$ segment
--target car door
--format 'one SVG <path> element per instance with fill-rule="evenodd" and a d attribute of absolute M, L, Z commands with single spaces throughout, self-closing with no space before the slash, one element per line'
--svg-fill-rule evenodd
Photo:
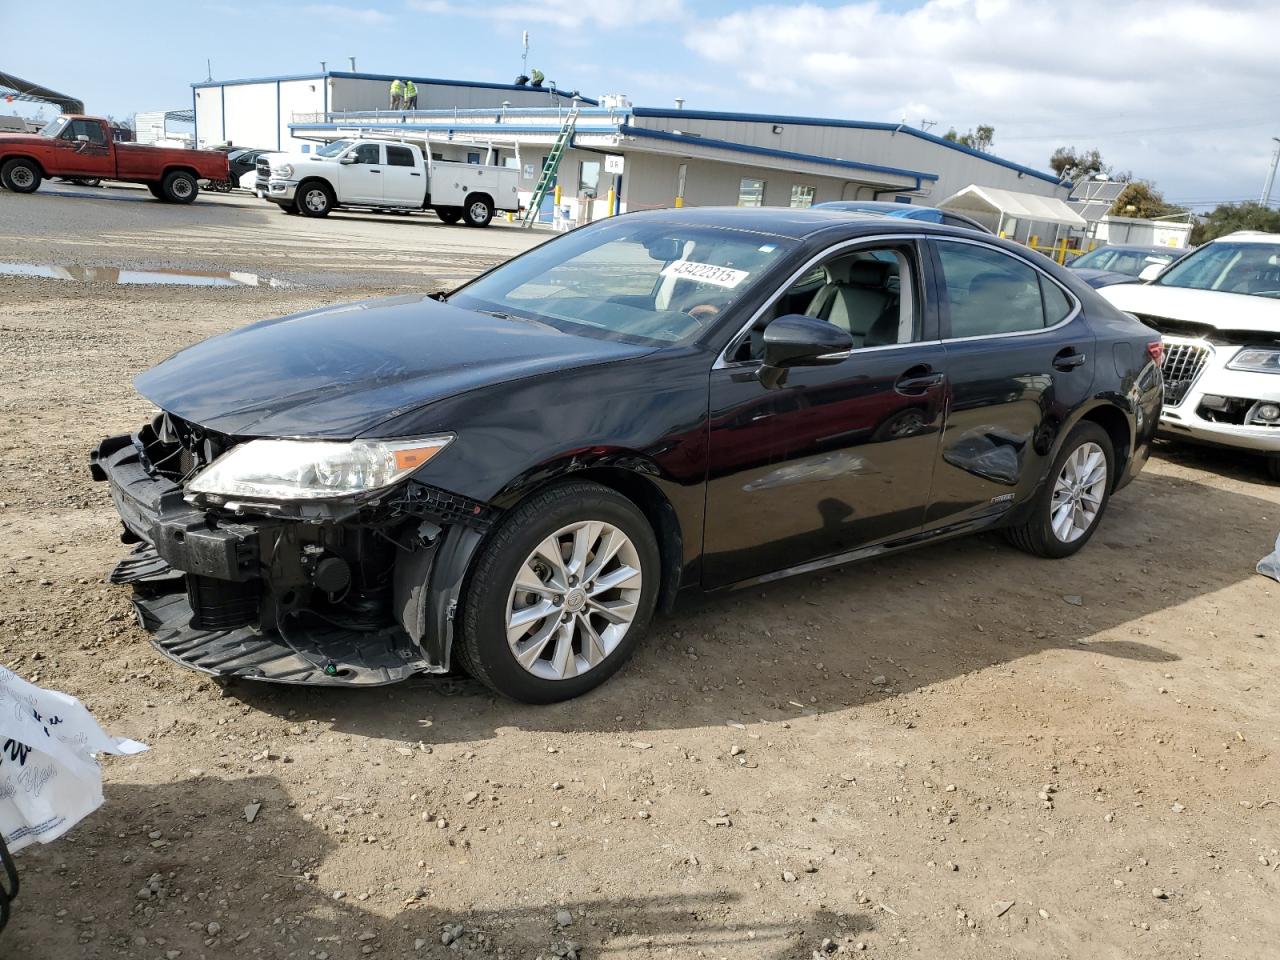
<path fill-rule="evenodd" d="M 96 121 L 84 119 L 75 119 L 70 121 L 55 142 L 57 169 L 57 175 L 96 177 L 106 177 L 113 174 L 109 145 L 102 125 Z"/>
<path fill-rule="evenodd" d="M 846 242 L 808 262 L 771 298 L 712 370 L 710 386 L 709 463 L 704 544 L 704 585 L 715 587 L 843 555 L 922 528 L 944 411 L 943 349 L 937 337 L 936 314 L 925 295 L 919 245 L 908 239 Z M 773 318 L 799 312 L 846 328 L 856 345 L 846 358 L 829 366 L 791 368 L 783 385 L 771 389 L 759 379 L 762 331 Z"/>
<path fill-rule="evenodd" d="M 386 156 L 386 164 L 383 176 L 383 198 L 385 203 L 400 205 L 411 208 L 421 208 L 426 192 L 425 179 L 421 163 L 416 152 L 407 146 L 389 144 L 385 146 Z"/>
<path fill-rule="evenodd" d="M 1035 263 L 1035 253 L 1015 253 L 984 241 L 937 237 L 929 240 L 943 338 L 948 389 L 946 421 L 926 526 L 932 528 L 986 518 L 1025 500 L 1035 489 L 1048 468 L 1060 428 L 1074 409 L 1088 397 L 1094 376 L 1095 339 L 1073 294 Z"/>
<path fill-rule="evenodd" d="M 339 202 L 359 204 L 381 204 L 383 200 L 383 145 L 375 143 L 363 143 L 354 147 L 344 155 L 344 159 L 353 161 L 340 163 L 339 169 L 340 193 Z"/>

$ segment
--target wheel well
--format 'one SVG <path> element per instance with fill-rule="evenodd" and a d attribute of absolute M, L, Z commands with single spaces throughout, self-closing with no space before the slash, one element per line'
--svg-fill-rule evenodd
<path fill-rule="evenodd" d="M 173 173 L 185 173 L 191 175 L 196 181 L 200 179 L 198 172 L 189 167 L 175 166 L 165 168 L 162 174 L 162 180 Z"/>
<path fill-rule="evenodd" d="M 1090 421 L 1099 425 L 1108 435 L 1111 441 L 1115 460 L 1114 480 L 1123 476 L 1132 452 L 1132 441 L 1127 417 L 1118 409 L 1111 406 L 1100 406 L 1092 409 L 1083 415 L 1081 421 Z"/>
<path fill-rule="evenodd" d="M 644 514 L 656 535 L 662 567 L 658 608 L 664 611 L 670 611 L 680 586 L 683 567 L 683 536 L 676 512 L 666 497 L 651 481 L 632 471 L 615 467 L 591 467 L 563 475 L 523 491 L 516 501 L 505 504 L 506 509 L 511 509 L 529 496 L 560 482 L 580 480 L 594 482 L 611 489 L 631 500 Z"/>
<path fill-rule="evenodd" d="M 34 157 L 28 155 L 18 154 L 11 154 L 0 157 L 0 168 L 12 160 L 24 160 L 32 164 L 39 172 L 42 178 L 47 178 L 49 176 L 39 161 Z"/>
<path fill-rule="evenodd" d="M 491 207 L 495 205 L 493 197 L 489 193 L 481 191 L 476 191 L 468 194 L 465 199 L 463 206 L 470 204 L 473 200 L 482 199 L 488 202 Z"/>
<path fill-rule="evenodd" d="M 295 191 L 299 192 L 305 187 L 315 183 L 319 183 L 328 191 L 331 198 L 337 197 L 333 187 L 325 178 L 313 175 L 300 181 Z"/>

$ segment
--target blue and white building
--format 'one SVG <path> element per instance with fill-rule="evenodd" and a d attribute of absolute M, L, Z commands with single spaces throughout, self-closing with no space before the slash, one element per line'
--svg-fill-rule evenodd
<path fill-rule="evenodd" d="M 682 205 L 759 205 L 804 207 L 831 199 L 875 199 L 934 205 L 969 186 L 980 185 L 1065 201 L 1070 187 L 1049 173 L 984 153 L 903 124 L 816 117 L 638 107 L 620 95 L 592 99 L 550 89 L 414 77 L 420 92 L 417 111 L 387 110 L 389 75 L 330 73 L 312 76 L 195 84 L 197 136 L 204 144 L 229 139 L 244 145 L 289 147 L 357 134 L 426 140 L 439 159 L 499 162 L 520 169 L 522 189 L 531 195 L 545 160 L 571 112 L 575 115 L 572 137 L 557 174 L 563 204 L 572 220 L 596 219 L 614 212 Z"/>

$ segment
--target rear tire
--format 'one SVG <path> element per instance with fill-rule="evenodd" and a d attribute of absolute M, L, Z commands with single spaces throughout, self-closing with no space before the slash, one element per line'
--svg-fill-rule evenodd
<path fill-rule="evenodd" d="M 0 169 L 0 180 L 7 189 L 15 193 L 26 194 L 35 192 L 39 187 L 43 177 L 42 171 L 34 162 L 23 158 L 14 158 L 5 163 Z"/>
<path fill-rule="evenodd" d="M 466 198 L 463 208 L 463 216 L 467 225 L 473 227 L 487 227 L 493 218 L 494 212 L 493 202 L 483 195 L 473 194 Z"/>
<path fill-rule="evenodd" d="M 319 179 L 301 184 L 296 192 L 295 206 L 298 212 L 304 217 L 326 217 L 334 207 L 334 199 L 331 189 Z"/>
<path fill-rule="evenodd" d="M 435 212 L 439 219 L 446 225 L 453 225 L 458 223 L 462 218 L 462 209 L 455 207 L 437 207 Z"/>
<path fill-rule="evenodd" d="M 159 183 L 148 183 L 146 185 L 148 190 L 154 198 L 163 202 L 167 200 Z"/>
<path fill-rule="evenodd" d="M 1108 503 L 1115 476 L 1115 459 L 1109 435 L 1096 423 L 1085 421 L 1078 424 L 1066 438 L 1044 482 L 1034 498 L 1031 515 L 1023 525 L 1006 529 L 1006 535 L 1011 543 L 1027 553 L 1046 558 L 1064 558 L 1077 552 L 1087 543 L 1099 526 Z"/>
<path fill-rule="evenodd" d="M 164 176 L 160 188 L 165 200 L 172 203 L 187 204 L 194 202 L 199 192 L 199 185 L 195 176 L 185 171 L 172 171 Z"/>
<path fill-rule="evenodd" d="M 579 696 L 608 679 L 633 651 L 646 630 L 655 608 L 661 575 L 658 543 L 646 517 L 630 500 L 613 490 L 594 483 L 568 482 L 533 495 L 504 517 L 479 553 L 464 594 L 460 629 L 454 651 L 465 671 L 506 697 L 529 703 L 551 703 Z M 561 562 L 551 559 L 544 547 L 553 543 Z M 523 612 L 528 613 L 515 628 L 508 625 Z"/>

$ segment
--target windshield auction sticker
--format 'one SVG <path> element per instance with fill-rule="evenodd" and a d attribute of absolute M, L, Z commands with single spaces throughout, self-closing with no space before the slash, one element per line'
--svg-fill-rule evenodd
<path fill-rule="evenodd" d="M 736 287 L 749 276 L 749 272 L 716 265 L 685 260 L 678 260 L 670 263 L 661 271 L 661 275 L 707 283 L 731 289 Z"/>

